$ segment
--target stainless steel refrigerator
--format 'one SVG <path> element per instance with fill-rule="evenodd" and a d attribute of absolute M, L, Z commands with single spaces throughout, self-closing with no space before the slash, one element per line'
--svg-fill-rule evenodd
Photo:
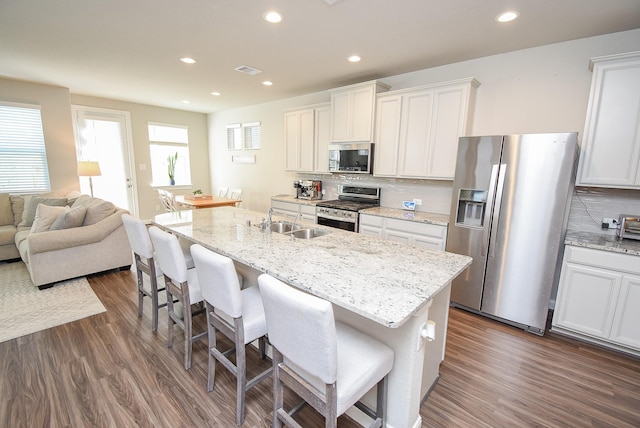
<path fill-rule="evenodd" d="M 472 256 L 473 261 L 470 267 L 453 281 L 451 295 L 452 305 L 501 320 L 540 335 L 544 334 L 551 295 L 557 286 L 567 222 L 575 178 L 575 167 L 577 155 L 577 133 L 538 134 L 471 137 L 460 137 L 453 192 L 446 251 Z"/>

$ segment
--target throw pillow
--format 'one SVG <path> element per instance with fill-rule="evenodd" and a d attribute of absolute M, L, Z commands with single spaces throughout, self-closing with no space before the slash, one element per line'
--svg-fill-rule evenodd
<path fill-rule="evenodd" d="M 50 206 L 43 204 L 39 204 L 36 209 L 34 220 L 31 229 L 31 233 L 38 233 L 48 231 L 51 226 L 56 220 L 60 215 L 70 210 L 70 208 L 66 206 L 62 207 L 56 206 Z"/>
<path fill-rule="evenodd" d="M 14 220 L 11 201 L 9 193 L 0 193 L 0 226 L 9 225 L 14 225 Z"/>
<path fill-rule="evenodd" d="M 22 227 L 31 227 L 34 221 L 36 213 L 36 210 L 39 204 L 43 204 L 49 206 L 54 206 L 63 207 L 67 205 L 67 198 L 50 198 L 34 196 L 30 198 L 28 202 L 25 202 L 25 207 L 23 213 L 22 222 L 17 226 Z"/>
<path fill-rule="evenodd" d="M 83 226 L 91 225 L 97 223 L 102 220 L 106 218 L 112 214 L 116 211 L 116 207 L 113 203 L 96 198 L 86 206 L 87 210 L 83 223 Z"/>
<path fill-rule="evenodd" d="M 58 230 L 72 228 L 81 226 L 84 220 L 87 210 L 87 208 L 83 206 L 79 206 L 70 209 L 62 213 L 53 223 L 48 230 Z"/>

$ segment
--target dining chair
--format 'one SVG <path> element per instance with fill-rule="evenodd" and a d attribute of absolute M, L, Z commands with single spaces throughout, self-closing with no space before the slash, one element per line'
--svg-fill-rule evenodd
<path fill-rule="evenodd" d="M 155 257 L 160 268 L 163 273 L 167 297 L 168 319 L 168 348 L 173 347 L 173 328 L 176 324 L 184 333 L 184 345 L 185 349 L 184 360 L 185 369 L 189 369 L 191 365 L 192 346 L 194 342 L 205 337 L 206 333 L 193 334 L 193 316 L 203 312 L 203 310 L 193 311 L 192 305 L 203 302 L 203 298 L 195 268 L 189 269 L 178 239 L 175 235 L 165 232 L 155 226 L 151 226 L 148 231 L 155 250 Z M 181 315 L 177 308 L 178 302 L 182 307 Z"/>
<path fill-rule="evenodd" d="M 392 349 L 372 337 L 334 319 L 333 309 L 330 302 L 295 289 L 264 273 L 258 278 L 268 329 L 268 336 L 273 352 L 273 383 L 274 403 L 273 428 L 283 426 L 300 427 L 293 417 L 305 402 L 325 417 L 325 426 L 335 428 L 337 424 L 337 418 L 354 405 L 373 420 L 370 427 L 384 427 L 387 386 L 387 376 L 393 366 L 394 354 Z M 284 409 L 284 390 L 285 386 L 302 398 L 304 402 L 289 411 Z M 359 401 L 365 394 L 377 384 L 377 399 L 375 411 Z"/>
<path fill-rule="evenodd" d="M 220 189 L 219 187 L 218 196 L 221 197 L 227 197 L 227 196 L 229 189 L 226 187 L 221 187 Z"/>
<path fill-rule="evenodd" d="M 236 377 L 236 425 L 242 425 L 245 417 L 245 405 L 246 391 L 268 377 L 272 371 L 271 366 L 248 381 L 247 376 L 247 345 L 258 339 L 261 358 L 265 357 L 267 327 L 261 298 L 258 286 L 252 286 L 242 290 L 233 261 L 229 258 L 209 250 L 196 243 L 191 248 L 196 270 L 204 299 L 206 311 L 209 343 L 207 391 L 212 391 L 215 383 L 215 365 L 217 360 Z M 219 348 L 216 339 L 217 330 L 234 342 L 234 348 L 224 351 Z M 227 356 L 235 350 L 235 364 Z"/>
<path fill-rule="evenodd" d="M 158 194 L 164 208 L 168 212 L 173 212 L 177 211 L 174 193 L 166 191 L 161 189 L 157 189 Z"/>
<path fill-rule="evenodd" d="M 229 192 L 229 196 L 227 196 L 231 199 L 236 199 L 236 200 L 240 199 L 242 194 L 242 190 L 240 189 L 230 189 Z"/>

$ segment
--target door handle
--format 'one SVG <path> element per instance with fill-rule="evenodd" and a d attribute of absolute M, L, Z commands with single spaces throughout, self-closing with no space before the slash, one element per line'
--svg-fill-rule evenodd
<path fill-rule="evenodd" d="M 505 172 L 508 164 L 501 164 L 499 171 L 495 205 L 492 223 L 491 228 L 489 244 L 490 251 L 489 256 L 494 257 L 495 255 L 496 237 L 498 233 L 498 227 L 500 219 L 501 209 L 501 203 L 503 195 L 504 186 L 505 178 Z"/>
<path fill-rule="evenodd" d="M 495 164 L 492 166 L 492 170 L 490 178 L 489 189 L 487 200 L 485 204 L 483 224 L 482 252 L 482 256 L 486 256 L 489 243 L 490 234 L 491 226 L 491 214 L 493 210 L 493 206 L 495 197 L 497 176 L 498 178 L 499 165 Z"/>

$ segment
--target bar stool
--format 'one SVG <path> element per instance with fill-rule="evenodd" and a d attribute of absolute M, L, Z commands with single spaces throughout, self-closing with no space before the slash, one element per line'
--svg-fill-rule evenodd
<path fill-rule="evenodd" d="M 262 274 L 258 279 L 266 316 L 269 341 L 273 347 L 274 406 L 273 427 L 277 428 L 282 426 L 299 427 L 293 416 L 303 405 L 298 405 L 288 412 L 284 408 L 284 386 L 289 388 L 325 417 L 325 427 L 336 427 L 338 417 L 354 405 L 374 420 L 369 427 L 385 427 L 384 411 L 387 389 L 387 376 L 393 366 L 394 354 L 392 349 L 375 339 L 345 324 L 335 321 L 331 303 L 293 288 L 266 274 Z M 377 383 L 377 403 L 375 411 L 358 401 Z"/>
<path fill-rule="evenodd" d="M 265 358 L 265 335 L 267 330 L 263 307 L 258 286 L 254 286 L 242 289 L 232 260 L 196 244 L 191 249 L 206 308 L 209 344 L 207 392 L 213 390 L 215 379 L 215 362 L 218 361 L 236 377 L 236 425 L 242 425 L 244 421 L 246 391 L 268 377 L 272 371 L 271 367 L 248 381 L 246 374 L 246 346 L 258 338 L 261 357 Z M 234 342 L 234 348 L 224 352 L 218 349 L 216 341 L 216 331 L 219 331 Z M 236 357 L 235 365 L 227 356 L 235 350 Z"/>
<path fill-rule="evenodd" d="M 157 331 L 158 323 L 158 313 L 160 308 L 166 306 L 166 301 L 160 304 L 160 292 L 165 290 L 164 286 L 158 287 L 158 277 L 162 277 L 163 273 L 155 262 L 154 257 L 154 249 L 146 226 L 143 221 L 128 214 L 123 214 L 122 219 L 125 230 L 136 261 L 136 267 L 138 290 L 138 315 L 140 318 L 143 314 L 143 309 L 144 297 L 149 297 L 152 301 L 152 331 Z M 194 266 L 188 247 L 186 249 L 181 243 L 181 247 L 189 269 Z M 145 287 L 144 282 L 143 273 L 147 275 L 149 279 L 149 287 Z"/>
<path fill-rule="evenodd" d="M 155 226 L 151 226 L 148 231 L 155 250 L 155 257 L 160 268 L 164 275 L 164 279 L 167 296 L 168 320 L 168 348 L 173 347 L 173 328 L 174 324 L 183 330 L 184 334 L 185 346 L 184 364 L 186 369 L 191 368 L 192 343 L 204 337 L 206 331 L 193 336 L 192 317 L 203 311 L 192 312 L 192 305 L 203 301 L 202 295 L 195 269 L 188 269 L 184 255 L 176 236 L 161 230 Z M 179 301 L 182 305 L 182 318 L 176 311 L 175 305 Z"/>

